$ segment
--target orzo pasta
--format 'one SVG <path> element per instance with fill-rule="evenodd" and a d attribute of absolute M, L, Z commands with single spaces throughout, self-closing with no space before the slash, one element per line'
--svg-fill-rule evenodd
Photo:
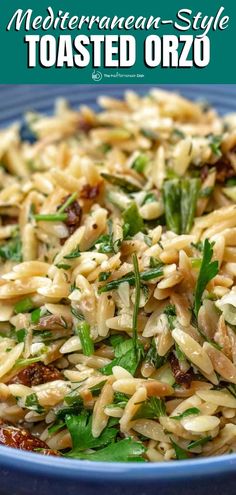
<path fill-rule="evenodd" d="M 0 259 L 0 444 L 43 453 L 97 461 L 149 461 L 153 462 L 209 456 L 234 452 L 236 446 L 236 115 L 221 116 L 204 104 L 191 102 L 175 94 L 154 89 L 143 98 L 129 91 L 122 101 L 106 97 L 99 99 L 102 110 L 97 113 L 86 107 L 72 111 L 63 100 L 57 103 L 54 116 L 26 114 L 29 138 L 22 138 L 20 126 L 15 125 L 0 132 Z"/>

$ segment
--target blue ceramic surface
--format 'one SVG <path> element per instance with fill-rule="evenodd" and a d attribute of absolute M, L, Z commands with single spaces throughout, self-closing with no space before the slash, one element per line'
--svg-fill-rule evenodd
<path fill-rule="evenodd" d="M 108 495 L 236 495 L 236 454 L 214 458 L 144 465 L 129 463 L 92 463 L 88 461 L 80 461 L 51 457 L 46 457 L 0 446 L 0 495 L 92 495 L 97 494 Z M 74 107 L 81 103 L 85 103 L 96 108 L 95 100 L 98 95 L 107 94 L 120 97 L 127 86 L 81 85 L 40 85 L 8 86 L 0 85 L 0 127 L 21 118 L 24 111 L 32 109 L 51 113 L 54 99 L 60 96 L 65 96 Z M 216 107 L 221 114 L 232 111 L 236 111 L 236 85 L 161 85 L 162 88 L 177 91 L 186 96 L 193 99 L 204 99 Z M 142 94 L 148 91 L 149 85 L 136 85 L 128 87 Z"/>

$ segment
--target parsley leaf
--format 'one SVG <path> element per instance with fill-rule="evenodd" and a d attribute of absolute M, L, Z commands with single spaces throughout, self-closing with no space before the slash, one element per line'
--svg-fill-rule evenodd
<path fill-rule="evenodd" d="M 146 401 L 142 402 L 140 407 L 133 418 L 131 419 L 138 419 L 142 418 L 151 419 L 155 419 L 161 416 L 165 416 L 166 414 L 165 402 L 162 400 L 156 397 L 150 397 L 152 398 L 146 400 Z"/>
<path fill-rule="evenodd" d="M 193 223 L 200 186 L 200 180 L 195 178 L 187 179 L 180 179 L 176 178 L 165 181 L 163 188 L 163 195 L 165 210 L 166 223 L 168 228 L 177 234 L 189 233 L 193 224 Z"/>
<path fill-rule="evenodd" d="M 196 415 L 200 413 L 200 410 L 197 408 L 193 407 L 186 410 L 182 413 L 176 416 L 172 416 L 169 418 L 176 420 L 180 420 L 188 416 L 192 415 Z"/>
<path fill-rule="evenodd" d="M 142 218 L 139 213 L 137 205 L 134 200 L 122 214 L 125 226 L 125 236 L 133 236 L 144 229 L 144 223 Z"/>
<path fill-rule="evenodd" d="M 77 453 L 72 456 L 70 452 L 68 456 L 93 461 L 118 462 L 145 462 L 145 460 L 142 456 L 145 452 L 145 448 L 141 442 L 134 441 L 130 438 L 126 438 L 118 442 L 111 444 L 104 448 L 95 452 L 87 454 L 83 453 Z"/>
<path fill-rule="evenodd" d="M 135 253 L 133 256 L 133 261 L 135 280 L 135 298 L 133 314 L 132 327 L 133 335 L 132 337 L 134 345 L 134 348 L 137 349 L 138 337 L 138 316 L 140 300 L 140 278 L 138 262 L 137 256 Z"/>
<path fill-rule="evenodd" d="M 202 297 L 203 293 L 206 288 L 207 284 L 217 275 L 218 271 L 218 261 L 212 261 L 213 251 L 213 245 L 207 238 L 204 243 L 203 251 L 203 255 L 200 269 L 195 292 L 194 311 L 195 317 L 197 318 L 199 310 L 201 306 Z"/>
<path fill-rule="evenodd" d="M 189 450 L 193 449 L 197 447 L 205 445 L 208 441 L 212 440 L 212 438 L 211 436 L 207 436 L 205 437 L 204 437 L 198 440 L 190 442 L 187 448 Z"/>
<path fill-rule="evenodd" d="M 20 262 L 22 261 L 22 244 L 19 235 L 17 235 L 2 245 L 0 245 L 0 257 L 5 260 L 10 260 Z"/>
<path fill-rule="evenodd" d="M 115 428 L 107 426 L 98 438 L 94 438 L 92 434 L 92 416 L 89 412 L 84 410 L 81 414 L 77 416 L 73 415 L 67 415 L 65 419 L 67 427 L 71 435 L 73 448 L 68 455 L 74 457 L 80 452 L 84 450 L 104 447 L 114 441 L 119 431 Z"/>
<path fill-rule="evenodd" d="M 185 460 L 189 458 L 189 457 L 188 453 L 172 440 L 171 441 L 171 442 L 175 451 L 176 456 L 177 460 Z"/>
<path fill-rule="evenodd" d="M 110 174 L 106 173 L 101 173 L 101 176 L 108 182 L 113 185 L 118 187 L 122 189 L 128 193 L 132 193 L 140 191 L 140 187 L 135 184 L 134 183 L 129 181 L 123 177 Z"/>
<path fill-rule="evenodd" d="M 33 394 L 28 395 L 25 400 L 25 406 L 29 409 L 38 413 L 38 414 L 42 414 L 44 412 L 44 408 L 39 404 L 38 399 L 36 393 L 31 393 Z"/>

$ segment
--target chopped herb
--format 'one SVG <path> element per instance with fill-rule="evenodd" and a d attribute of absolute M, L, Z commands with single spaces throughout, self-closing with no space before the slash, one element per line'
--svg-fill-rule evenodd
<path fill-rule="evenodd" d="M 193 224 L 197 201 L 200 187 L 200 183 L 199 179 L 193 178 L 191 179 L 173 179 L 165 181 L 163 188 L 163 195 L 165 210 L 166 223 L 168 228 L 177 234 L 189 233 Z"/>
<path fill-rule="evenodd" d="M 134 272 L 129 272 L 129 273 L 120 278 L 107 283 L 107 284 L 99 288 L 98 292 L 101 293 L 116 289 L 124 282 L 128 282 L 131 286 L 135 285 L 135 277 Z M 140 272 L 140 280 L 143 282 L 158 278 L 163 275 L 163 264 L 152 269 L 148 270 L 144 272 Z"/>
<path fill-rule="evenodd" d="M 174 324 L 176 317 L 176 310 L 174 305 L 170 304 L 166 306 L 163 312 L 167 317 L 168 323 L 171 330 L 175 329 L 174 328 Z"/>
<path fill-rule="evenodd" d="M 112 443 L 106 447 L 95 452 L 86 454 L 84 453 L 77 453 L 77 452 L 66 454 L 70 457 L 74 457 L 78 458 L 92 461 L 117 462 L 145 462 L 145 460 L 142 456 L 145 452 L 145 448 L 141 442 L 134 441 L 130 438 L 126 438 L 115 443 Z"/>
<path fill-rule="evenodd" d="M 179 362 L 186 362 L 186 358 L 185 355 L 181 350 L 177 343 L 175 343 L 175 353 L 177 358 Z"/>
<path fill-rule="evenodd" d="M 142 218 L 139 213 L 137 205 L 134 201 L 128 207 L 122 214 L 125 226 L 126 226 L 126 236 L 133 236 L 144 229 L 144 223 Z"/>
<path fill-rule="evenodd" d="M 150 192 L 146 194 L 144 199 L 142 203 L 142 205 L 150 203 L 157 201 L 157 198 L 155 194 L 151 192 Z"/>
<path fill-rule="evenodd" d="M 74 317 L 80 321 L 84 321 L 84 318 L 82 314 L 80 313 L 79 312 L 75 307 L 71 307 L 71 312 Z"/>
<path fill-rule="evenodd" d="M 195 294 L 194 309 L 194 313 L 197 320 L 198 313 L 201 306 L 202 297 L 203 293 L 206 288 L 207 284 L 217 275 L 218 271 L 218 261 L 212 261 L 213 251 L 213 245 L 207 238 L 204 243 L 203 252 L 203 256 L 197 282 Z"/>
<path fill-rule="evenodd" d="M 236 177 L 231 177 L 233 178 L 230 178 L 226 181 L 225 186 L 226 187 L 232 187 L 236 186 Z"/>
<path fill-rule="evenodd" d="M 154 130 L 146 128 L 142 128 L 140 131 L 143 136 L 153 141 L 156 141 L 158 139 L 158 135 L 157 134 Z"/>
<path fill-rule="evenodd" d="M 151 419 L 156 419 L 160 417 L 161 416 L 165 416 L 166 414 L 165 402 L 163 400 L 156 397 L 152 397 L 141 403 L 140 407 L 132 419 L 138 419 L 142 418 Z"/>
<path fill-rule="evenodd" d="M 64 407 L 62 407 L 56 411 L 56 416 L 58 420 L 64 421 L 67 415 L 75 415 L 80 414 L 84 406 L 83 405 L 83 401 L 81 397 L 74 391 L 73 391 L 64 398 L 64 402 L 68 405 Z"/>
<path fill-rule="evenodd" d="M 55 213 L 53 214 L 38 214 L 34 215 L 34 219 L 37 221 L 46 221 L 50 222 L 51 221 L 53 222 L 62 221 L 62 222 L 66 220 L 67 218 L 67 214 L 65 213 Z"/>
<path fill-rule="evenodd" d="M 101 143 L 100 150 L 101 152 L 105 154 L 112 149 L 112 146 L 111 145 L 107 143 L 103 143 L 102 145 Z"/>
<path fill-rule="evenodd" d="M 68 264 L 64 264 L 60 263 L 62 264 L 57 264 L 55 265 L 57 268 L 67 270 L 71 268 L 71 265 Z"/>
<path fill-rule="evenodd" d="M 17 331 L 16 332 L 16 338 L 18 343 L 24 342 L 27 332 L 26 329 L 23 328 Z"/>
<path fill-rule="evenodd" d="M 222 136 L 220 135 L 213 135 L 211 134 L 207 136 L 209 140 L 209 144 L 212 151 L 216 156 L 221 157 L 222 155 L 221 149 L 220 148 L 222 141 Z"/>
<path fill-rule="evenodd" d="M 90 335 L 90 326 L 86 321 L 82 321 L 78 326 L 77 325 L 76 332 L 79 336 L 82 348 L 83 354 L 87 356 L 93 355 L 94 351 L 94 345 Z"/>
<path fill-rule="evenodd" d="M 44 408 L 39 404 L 37 396 L 35 393 L 31 393 L 33 394 L 28 395 L 25 400 L 25 405 L 27 408 L 36 412 L 39 414 L 45 413 L 44 412 Z"/>
<path fill-rule="evenodd" d="M 151 268 L 155 268 L 163 266 L 163 262 L 162 262 L 159 260 L 158 260 L 152 256 L 151 255 L 149 262 L 150 269 Z"/>
<path fill-rule="evenodd" d="M 211 436 L 207 436 L 205 437 L 204 437 L 200 439 L 195 441 L 191 441 L 188 446 L 187 449 L 189 450 L 197 448 L 197 447 L 205 445 L 206 443 L 212 440 L 212 438 Z"/>
<path fill-rule="evenodd" d="M 140 360 L 143 355 L 143 347 L 139 342 L 135 347 L 134 344 L 133 339 L 127 339 L 126 341 L 120 344 L 118 348 L 115 349 L 115 358 L 111 362 L 99 370 L 105 375 L 112 375 L 112 370 L 114 366 L 120 366 L 127 370 L 133 375 L 134 375 L 139 364 Z"/>
<path fill-rule="evenodd" d="M 109 272 L 100 272 L 99 275 L 98 279 L 100 282 L 105 281 L 110 277 L 111 273 L 112 272 L 107 271 Z"/>
<path fill-rule="evenodd" d="M 117 240 L 114 243 L 113 238 L 113 233 L 112 229 L 113 227 L 112 220 L 108 220 L 108 230 L 109 230 L 108 234 L 105 234 L 101 236 L 95 241 L 94 245 L 98 246 L 98 251 L 101 253 L 116 253 L 118 252 L 121 241 L 121 239 Z"/>
<path fill-rule="evenodd" d="M 133 263 L 135 279 L 135 298 L 133 314 L 132 327 L 132 337 L 134 345 L 134 348 L 137 349 L 138 333 L 138 316 L 140 300 L 140 278 L 138 262 L 137 256 L 135 253 L 133 256 Z"/>
<path fill-rule="evenodd" d="M 119 187 L 128 193 L 131 193 L 140 191 L 141 189 L 140 187 L 133 183 L 120 176 L 118 176 L 106 173 L 101 173 L 101 175 L 106 181 L 115 186 L 117 186 Z"/>
<path fill-rule="evenodd" d="M 151 345 L 146 355 L 145 360 L 147 362 L 151 365 L 158 369 L 165 363 L 166 359 L 166 357 L 162 356 L 159 355 L 156 348 L 155 339 L 152 339 Z"/>
<path fill-rule="evenodd" d="M 211 186 L 207 186 L 209 187 L 206 187 L 200 190 L 199 195 L 199 197 L 204 198 L 208 198 L 212 193 L 214 188 Z"/>
<path fill-rule="evenodd" d="M 173 135 L 181 139 L 184 139 L 185 137 L 185 135 L 183 131 L 178 128 L 174 128 L 172 132 L 172 136 Z"/>
<path fill-rule="evenodd" d="M 135 169 L 138 173 L 143 174 L 147 165 L 149 161 L 149 160 L 148 156 L 144 154 L 140 154 L 134 161 L 131 166 L 131 168 Z"/>
<path fill-rule="evenodd" d="M 63 204 L 57 211 L 59 215 L 60 214 L 63 213 L 66 209 L 68 207 L 73 203 L 74 203 L 77 198 L 78 194 L 79 193 L 75 192 L 68 197 L 68 198 Z"/>
<path fill-rule="evenodd" d="M 81 253 L 78 246 L 76 249 L 72 251 L 67 255 L 64 256 L 64 259 L 73 259 L 81 256 Z"/>
<path fill-rule="evenodd" d="M 42 357 L 38 356 L 36 357 L 24 359 L 17 359 L 16 364 L 17 367 L 26 367 L 34 363 L 38 362 L 42 360 Z"/>
<path fill-rule="evenodd" d="M 39 322 L 41 314 L 41 308 L 38 308 L 34 310 L 31 314 L 31 323 L 37 324 Z"/>
<path fill-rule="evenodd" d="M 17 235 L 2 245 L 0 245 L 0 257 L 5 260 L 10 260 L 20 262 L 22 261 L 22 244 L 19 236 Z"/>
<path fill-rule="evenodd" d="M 193 242 L 191 242 L 191 246 L 198 250 L 199 252 L 203 252 L 203 245 L 202 241 L 199 241 L 195 243 Z"/>
<path fill-rule="evenodd" d="M 171 442 L 175 451 L 176 456 L 177 460 L 185 460 L 189 458 L 189 457 L 188 453 L 172 440 L 171 441 Z"/>
<path fill-rule="evenodd" d="M 114 395 L 114 402 L 108 406 L 106 407 L 110 408 L 117 407 L 124 409 L 129 399 L 129 397 L 123 393 L 119 392 L 115 392 Z"/>
<path fill-rule="evenodd" d="M 66 425 L 64 421 L 59 420 L 57 421 L 53 424 L 53 425 L 48 428 L 48 430 L 49 436 L 51 436 L 55 433 L 56 433 L 65 427 Z"/>
<path fill-rule="evenodd" d="M 103 387 L 106 383 L 106 380 L 104 380 L 99 383 L 89 388 L 89 389 L 94 397 L 98 396 L 100 393 Z"/>
<path fill-rule="evenodd" d="M 170 418 L 176 420 L 180 420 L 188 416 L 192 415 L 196 415 L 200 413 L 200 410 L 198 408 L 194 407 L 186 410 L 182 413 L 176 416 L 170 416 Z"/>
<path fill-rule="evenodd" d="M 16 314 L 21 313 L 23 313 L 28 312 L 32 310 L 34 306 L 34 304 L 31 298 L 27 297 L 27 298 L 21 300 L 17 302 L 14 306 L 14 311 Z"/>

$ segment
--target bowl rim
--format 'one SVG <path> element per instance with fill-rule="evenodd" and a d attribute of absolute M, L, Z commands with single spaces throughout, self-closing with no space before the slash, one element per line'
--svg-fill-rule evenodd
<path fill-rule="evenodd" d="M 6 470 L 17 472 L 23 472 L 27 474 L 47 476 L 50 478 L 64 478 L 78 480 L 101 482 L 115 480 L 120 482 L 149 481 L 155 480 L 162 481 L 170 481 L 182 480 L 190 478 L 204 477 L 229 474 L 236 471 L 236 454 L 230 454 L 206 458 L 143 464 L 133 462 L 127 463 L 98 462 L 74 459 L 58 458 L 11 448 L 0 445 L 0 466 Z"/>

